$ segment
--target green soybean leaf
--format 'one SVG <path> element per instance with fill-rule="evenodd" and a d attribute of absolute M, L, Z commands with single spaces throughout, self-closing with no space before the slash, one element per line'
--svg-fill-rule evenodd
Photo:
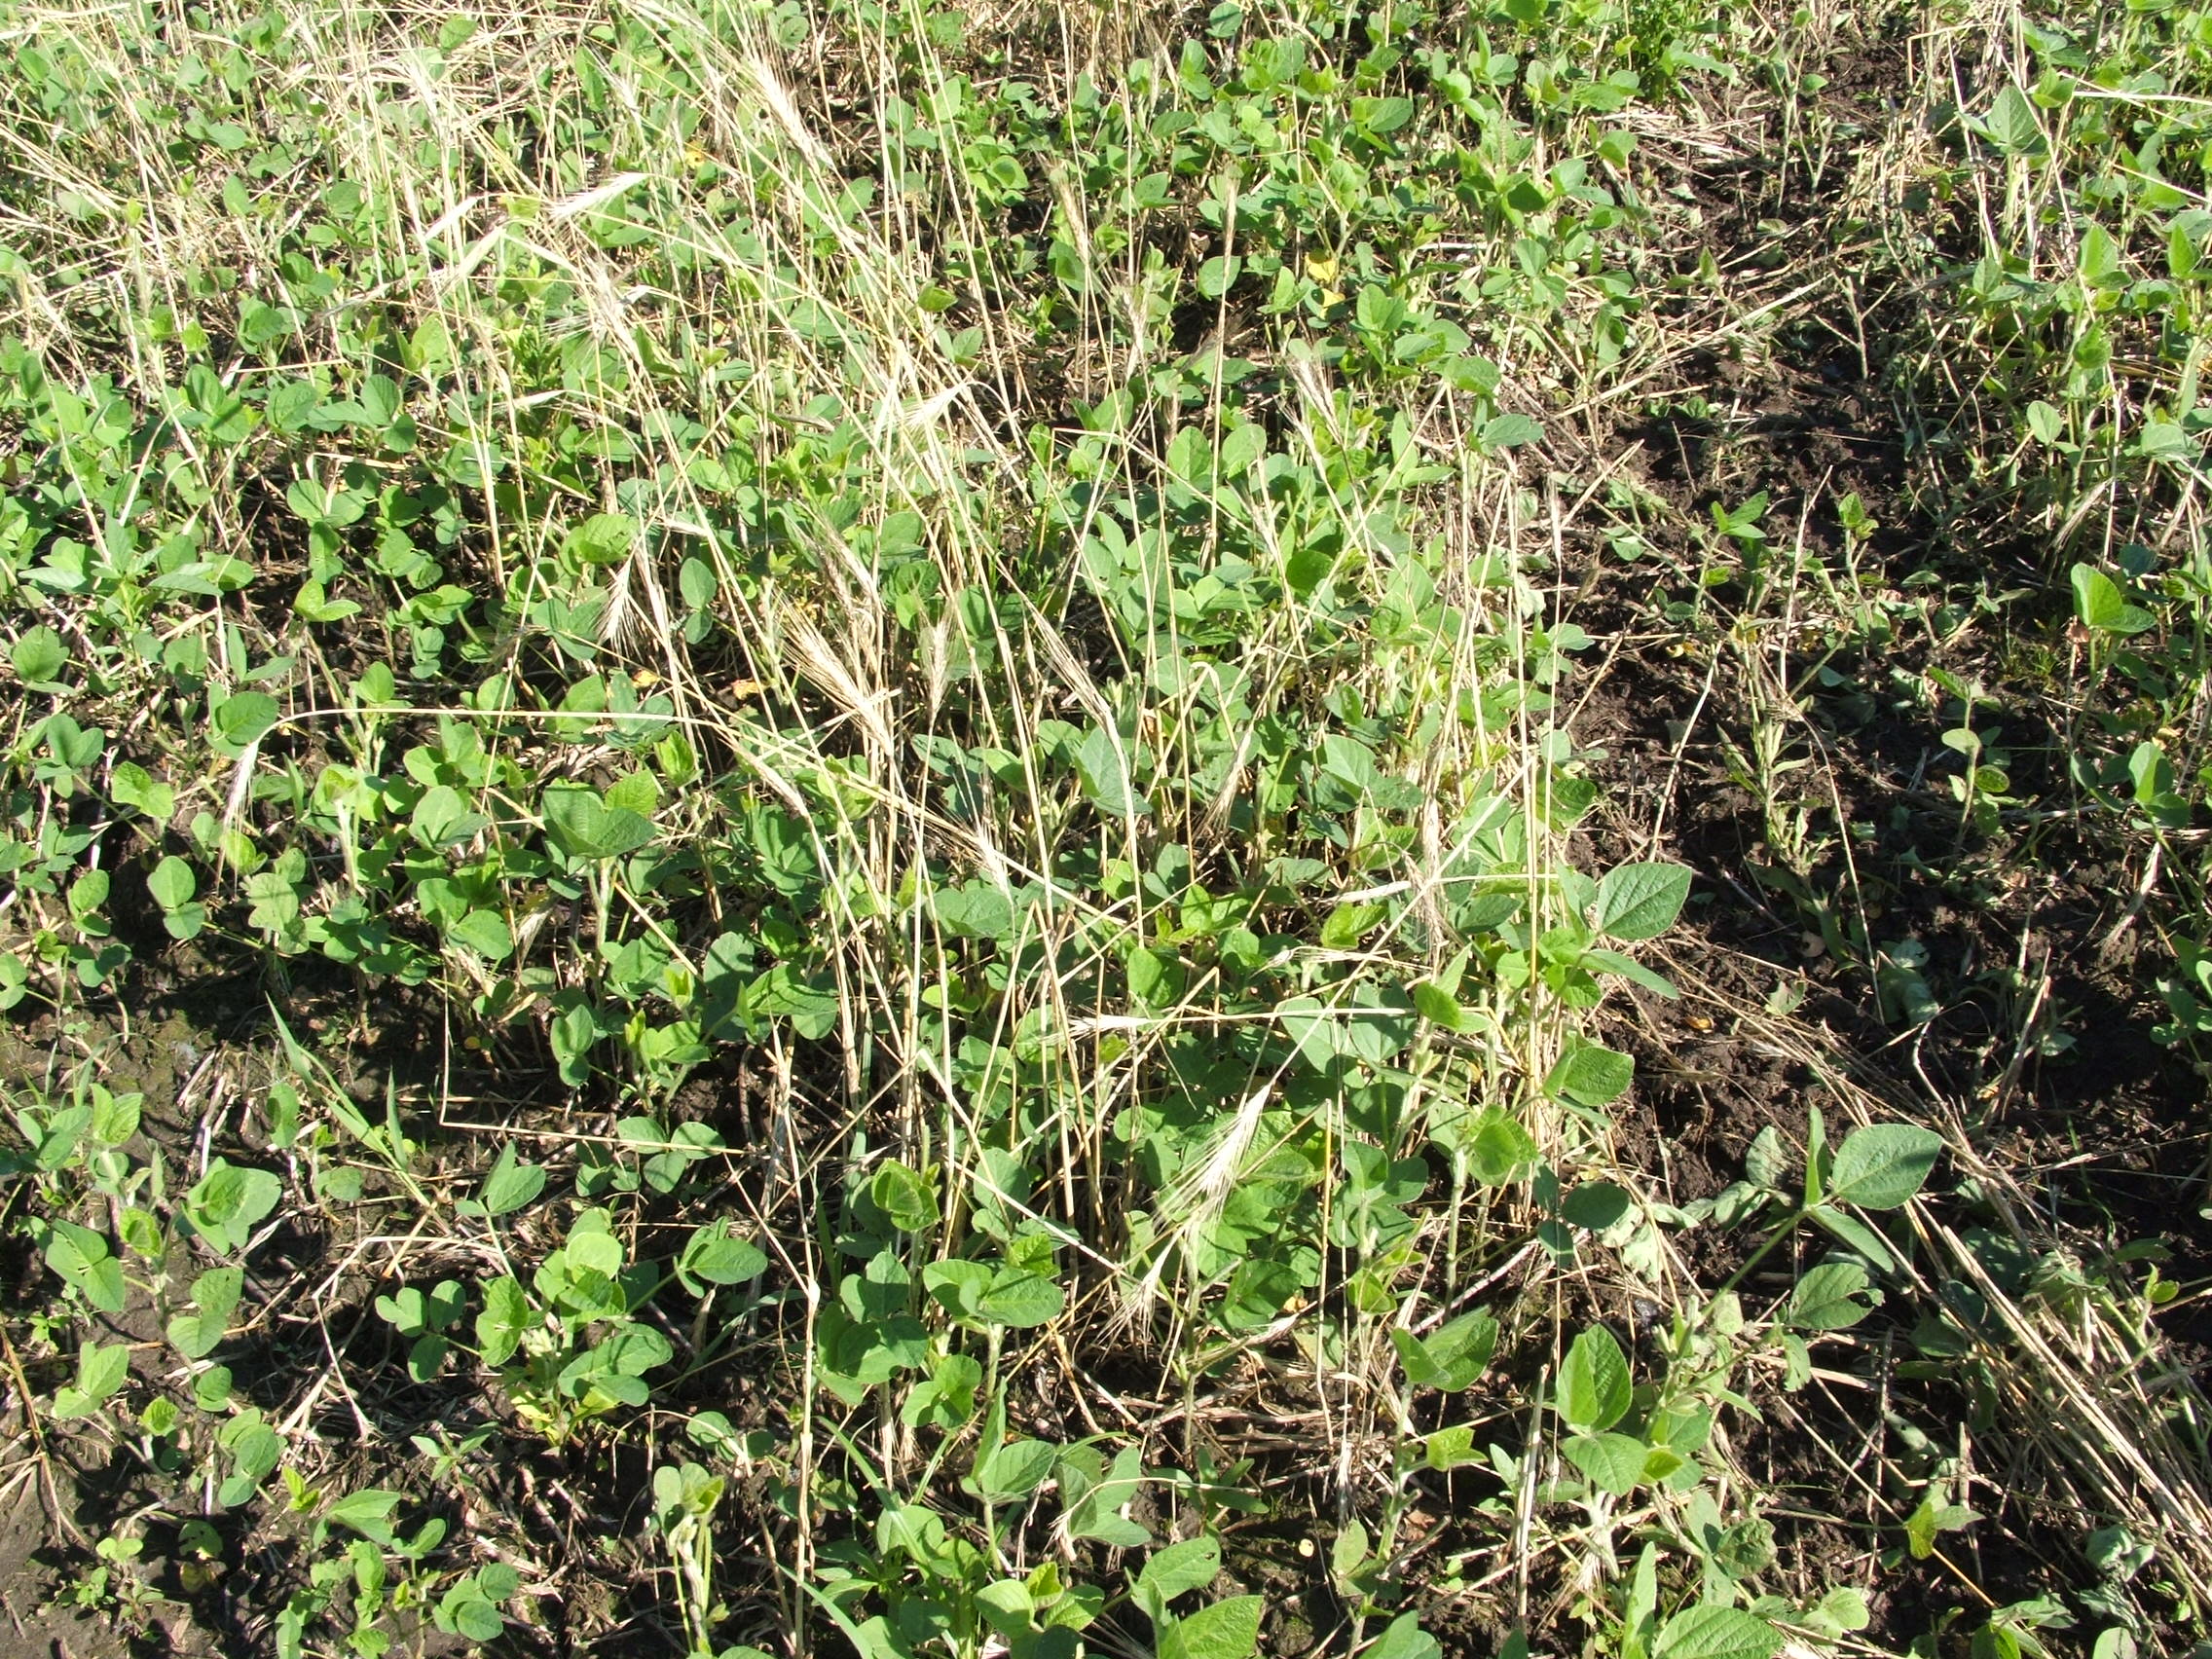
<path fill-rule="evenodd" d="M 1505 1185 L 1523 1178 L 1539 1156 L 1539 1148 L 1525 1126 L 1514 1116 L 1495 1106 L 1487 1108 L 1465 1140 L 1464 1150 L 1470 1172 L 1485 1185 Z"/>
<path fill-rule="evenodd" d="M 240 444 L 252 431 L 259 418 L 205 363 L 196 363 L 185 373 L 183 385 L 189 416 L 179 416 L 180 424 L 204 431 L 213 441 L 227 445 Z"/>
<path fill-rule="evenodd" d="M 259 1419 L 259 1412 L 250 1410 L 232 1419 L 219 1433 L 218 1440 L 231 1454 L 234 1471 L 233 1481 L 225 1483 L 222 1499 L 228 1504 L 244 1503 L 262 1481 L 281 1462 L 285 1448 L 282 1437 Z"/>
<path fill-rule="evenodd" d="M 1360 1659 L 1442 1659 L 1442 1650 L 1437 1641 L 1419 1628 L 1416 1614 L 1406 1613 L 1396 1618 L 1371 1647 L 1366 1649 Z"/>
<path fill-rule="evenodd" d="M 1348 1019 L 1313 996 L 1298 996 L 1286 1000 L 1277 1007 L 1278 1016 L 1301 1060 L 1315 1070 L 1326 1070 L 1335 1060 L 1354 1053 L 1348 1030 Z"/>
<path fill-rule="evenodd" d="M 1157 1647 L 1158 1659 L 1247 1659 L 1256 1651 L 1263 1599 L 1255 1595 L 1231 1598 L 1211 1604 L 1185 1618 L 1174 1622 L 1162 1632 Z"/>
<path fill-rule="evenodd" d="M 1144 1547 L 1154 1542 L 1150 1531 L 1119 1513 L 1147 1482 L 1139 1448 L 1126 1445 L 1116 1454 L 1110 1473 L 1094 1447 L 1078 1444 L 1062 1451 L 1059 1475 L 1062 1497 L 1067 1506 L 1065 1525 L 1070 1537 L 1099 1540 L 1119 1548 Z"/>
<path fill-rule="evenodd" d="M 1469 1386 L 1490 1361 L 1498 1334 L 1498 1325 L 1489 1314 L 1478 1310 L 1456 1318 L 1423 1339 L 1399 1328 L 1389 1333 L 1408 1380 L 1413 1385 L 1454 1392 Z"/>
<path fill-rule="evenodd" d="M 480 1355 L 488 1365 L 500 1366 L 515 1352 L 523 1334 L 537 1322 L 520 1283 L 512 1276 L 501 1274 L 484 1285 L 484 1304 L 474 1324 Z"/>
<path fill-rule="evenodd" d="M 1798 1280 L 1785 1309 L 1785 1319 L 1793 1329 L 1816 1332 L 1846 1329 L 1858 1322 L 1869 1309 L 1859 1298 L 1868 1287 L 1869 1274 L 1859 1263 L 1830 1263 L 1815 1266 Z"/>
<path fill-rule="evenodd" d="M 651 821 L 628 807 L 607 807 L 595 792 L 584 786 L 558 785 L 547 788 L 541 805 L 549 835 L 570 857 L 582 861 L 603 861 L 621 857 L 649 843 L 655 834 Z"/>
<path fill-rule="evenodd" d="M 1112 818 L 1132 819 L 1149 815 L 1150 805 L 1131 780 L 1129 756 L 1103 728 L 1092 728 L 1075 749 L 1073 758 L 1084 792 L 1099 810 Z"/>
<path fill-rule="evenodd" d="M 1258 424 L 1247 424 L 1233 429 L 1222 440 L 1218 469 L 1225 479 L 1240 478 L 1266 453 L 1266 432 Z"/>
<path fill-rule="evenodd" d="M 1496 416 L 1487 423 L 1482 433 L 1482 445 L 1488 449 L 1512 448 L 1542 441 L 1543 427 L 1530 417 L 1515 412 Z"/>
<path fill-rule="evenodd" d="M 1674 1615 L 1662 1628 L 1653 1649 L 1654 1659 L 1773 1659 L 1783 1646 L 1781 1634 L 1765 1621 L 1740 1609 L 1725 1605 L 1702 1604 Z"/>
<path fill-rule="evenodd" d="M 1467 1010 L 1458 1003 L 1454 995 L 1432 981 L 1422 979 L 1410 987 L 1415 1007 L 1422 1017 L 1445 1029 L 1456 1031 L 1463 1029 L 1469 1024 Z"/>
<path fill-rule="evenodd" d="M 193 1284 L 194 1311 L 173 1315 L 166 1328 L 169 1341 L 189 1359 L 203 1358 L 220 1345 L 227 1332 L 229 1319 L 236 1308 L 242 1289 L 243 1272 L 237 1268 L 223 1268 L 204 1272 Z"/>
<path fill-rule="evenodd" d="M 2151 458 L 2186 463 L 2196 454 L 2196 445 L 2184 428 L 2173 424 L 2154 421 L 2145 423 L 2134 445 L 2135 453 Z"/>
<path fill-rule="evenodd" d="M 1807 1623 L 1825 1627 L 1839 1633 L 1851 1633 L 1866 1629 L 1871 1624 L 1871 1613 L 1864 1592 L 1850 1586 L 1839 1586 L 1831 1589 L 1808 1609 Z"/>
<path fill-rule="evenodd" d="M 496 911 L 488 909 L 472 909 L 457 920 L 446 932 L 449 939 L 492 962 L 503 961 L 514 952 L 513 937 L 503 917 Z"/>
<path fill-rule="evenodd" d="M 486 1178 L 480 1200 L 488 1217 L 503 1215 L 523 1207 L 535 1199 L 545 1187 L 546 1173 L 542 1166 L 520 1163 L 513 1142 L 504 1144 L 493 1169 Z"/>
<path fill-rule="evenodd" d="M 433 849 L 442 849 L 474 835 L 490 822 L 482 815 L 471 811 L 464 797 L 451 786 L 439 784 L 426 791 L 410 815 L 410 825 L 424 844 Z"/>
<path fill-rule="evenodd" d="M 164 857 L 148 876 L 148 891 L 165 911 L 173 910 L 189 903 L 196 894 L 196 879 L 190 865 L 172 855 Z"/>
<path fill-rule="evenodd" d="M 617 564 L 631 552 L 638 536 L 639 525 L 629 516 L 617 513 L 600 513 L 587 518 L 569 532 L 564 546 L 567 553 L 585 565 L 606 566 Z"/>
<path fill-rule="evenodd" d="M 1562 1446 L 1563 1455 L 1596 1487 L 1615 1496 L 1625 1496 L 1632 1493 L 1642 1478 L 1648 1449 L 1642 1442 L 1628 1435 L 1610 1432 L 1575 1436 Z"/>
<path fill-rule="evenodd" d="M 1689 893 L 1690 871 L 1682 866 L 1660 863 L 1645 863 L 1618 866 L 1606 873 L 1599 883 L 1595 921 L 1600 933 L 1616 940 L 1633 942 L 1652 939 L 1665 932 L 1677 918 Z"/>
<path fill-rule="evenodd" d="M 88 1340 L 81 1347 L 75 1383 L 58 1388 L 51 1415 L 63 1419 L 87 1417 L 118 1392 L 129 1376 L 129 1346 L 128 1343 L 105 1345 Z"/>
<path fill-rule="evenodd" d="M 1879 1210 L 1899 1207 L 1920 1191 L 1944 1144 L 1939 1134 L 1906 1124 L 1869 1125 L 1854 1131 L 1836 1152 L 1826 1181 L 1826 1199 L 1832 1203 L 1848 1203 L 1862 1208 Z"/>
<path fill-rule="evenodd" d="M 563 1248 L 564 1257 L 569 1266 L 580 1272 L 610 1279 L 620 1272 L 624 1262 L 624 1252 L 621 1242 L 608 1229 L 606 1211 L 588 1212 L 584 1219 L 597 1224 L 589 1227 L 579 1226 L 573 1230 Z"/>
<path fill-rule="evenodd" d="M 1423 1458 L 1430 1468 L 1440 1473 L 1483 1461 L 1485 1454 L 1475 1446 L 1473 1425 L 1465 1423 L 1450 1424 L 1426 1436 L 1422 1442 Z"/>
<path fill-rule="evenodd" d="M 701 1227 L 692 1234 L 680 1260 L 680 1270 L 707 1282 L 721 1285 L 744 1283 L 760 1276 L 768 1268 L 768 1257 L 751 1241 L 735 1235 L 730 1222 L 724 1218 Z"/>
<path fill-rule="evenodd" d="M 213 708 L 213 723 L 218 737 L 235 749 L 241 749 L 268 733 L 279 720 L 279 708 L 275 698 L 264 692 L 250 690 L 234 693 Z"/>
<path fill-rule="evenodd" d="M 1561 1217 L 1569 1224 L 1596 1233 L 1603 1233 L 1630 1215 L 1633 1203 L 1630 1194 L 1616 1183 L 1600 1181 L 1582 1184 L 1567 1195 L 1561 1205 Z"/>
<path fill-rule="evenodd" d="M 1050 1474 L 1059 1449 L 1048 1443 L 1032 1439 L 1018 1439 L 997 1447 L 977 1460 L 974 1480 L 981 1496 L 997 1501 L 1018 1499 L 1035 1491 Z"/>
<path fill-rule="evenodd" d="M 1570 1041 L 1546 1078 L 1546 1092 L 1585 1107 L 1605 1106 L 1625 1093 L 1633 1078 L 1633 1059 L 1628 1055 L 1578 1038 Z"/>
<path fill-rule="evenodd" d="M 497 1640 L 503 1631 L 505 1620 L 493 1604 L 480 1596 L 450 1594 L 440 1603 L 448 1611 L 457 1633 L 478 1643 L 487 1643 Z"/>
<path fill-rule="evenodd" d="M 210 1164 L 207 1174 L 187 1195 L 181 1211 L 184 1222 L 213 1245 L 234 1253 L 245 1247 L 254 1227 L 274 1210 L 281 1196 L 281 1182 L 272 1171 L 235 1165 L 219 1158 Z"/>
<path fill-rule="evenodd" d="M 339 1499 L 322 1512 L 322 1522 L 345 1527 L 375 1542 L 388 1544 L 393 1536 L 389 1522 L 404 1495 L 396 1492 L 371 1488 L 358 1491 Z"/>
<path fill-rule="evenodd" d="M 1611 950 L 1595 946 L 1582 951 L 1578 966 L 1593 973 L 1608 973 L 1623 978 L 1666 1000 L 1678 1000 L 1679 989 L 1668 979 L 1631 958 Z"/>
<path fill-rule="evenodd" d="M 135 810 L 158 822 L 166 822 L 175 811 L 176 798 L 173 787 L 153 777 L 142 765 L 125 760 L 115 765 L 110 781 L 110 797 L 118 805 Z"/>
<path fill-rule="evenodd" d="M 932 896 L 932 908 L 940 924 L 950 938 L 1004 940 L 1011 937 L 1014 928 L 1014 911 L 1012 897 L 1002 888 L 977 879 L 954 888 L 941 889 Z"/>
<path fill-rule="evenodd" d="M 1407 97 L 1353 97 L 1349 111 L 1354 124 L 1371 134 L 1382 134 L 1397 130 L 1408 123 L 1416 112 L 1415 100 Z"/>
<path fill-rule="evenodd" d="M 1065 1309 L 1065 1293 L 1051 1276 L 1014 1268 L 999 1271 L 980 1302 L 979 1314 L 987 1323 L 1019 1329 L 1034 1328 L 1051 1322 Z"/>
<path fill-rule="evenodd" d="M 931 1296 L 954 1318 L 971 1322 L 982 1322 L 982 1301 L 990 1289 L 993 1276 L 991 1269 L 983 1263 L 964 1260 L 953 1260 L 928 1264 L 922 1271 L 922 1279 Z"/>
<path fill-rule="evenodd" d="M 299 325 L 299 314 L 289 308 L 271 306 L 259 300 L 249 298 L 240 305 L 239 339 L 248 347 L 261 348 L 282 339 L 294 332 Z"/>
<path fill-rule="evenodd" d="M 605 803 L 609 810 L 626 809 L 650 820 L 660 806 L 660 791 L 650 771 L 640 769 L 628 773 L 608 787 L 604 795 Z"/>
<path fill-rule="evenodd" d="M 289 379 L 272 386 L 265 406 L 265 412 L 272 425 L 286 433 L 302 431 L 322 405 L 321 391 L 311 380 Z"/>
<path fill-rule="evenodd" d="M 1560 1414 L 1570 1427 L 1587 1434 L 1608 1429 L 1628 1412 L 1634 1395 L 1627 1360 L 1612 1334 L 1602 1326 L 1584 1330 L 1575 1340 L 1560 1369 L 1556 1403 Z"/>
<path fill-rule="evenodd" d="M 48 1264 L 65 1283 L 77 1289 L 95 1309 L 108 1313 L 121 1313 L 125 1304 L 125 1282 L 120 1260 L 116 1259 L 105 1235 L 68 1221 L 55 1221 L 45 1251 Z"/>
<path fill-rule="evenodd" d="M 1846 1212 L 1822 1202 L 1805 1211 L 1806 1218 L 1822 1228 L 1851 1250 L 1863 1257 L 1880 1272 L 1895 1272 L 1897 1265 L 1894 1255 L 1880 1235 L 1870 1226 Z"/>
<path fill-rule="evenodd" d="M 1138 1578 L 1139 1587 L 1151 1593 L 1161 1607 L 1178 1595 L 1210 1585 L 1221 1570 L 1222 1553 L 1219 1543 L 1211 1536 L 1202 1535 L 1157 1550 L 1147 1561 Z"/>
<path fill-rule="evenodd" d="M 2001 90 L 1981 124 L 1984 132 L 2001 150 L 2012 155 L 2033 155 L 2043 153 L 2046 142 L 2032 103 L 2017 86 L 2009 84 Z"/>
<path fill-rule="evenodd" d="M 2149 630 L 2156 621 L 2149 611 L 2128 603 L 2121 589 L 2104 571 L 2079 562 L 2071 567 L 2070 575 L 2079 619 L 2091 630 L 2128 637 Z"/>
<path fill-rule="evenodd" d="M 869 1195 L 878 1209 L 900 1231 L 910 1234 L 924 1231 L 939 1219 L 939 1206 L 928 1183 L 922 1175 L 902 1163 L 891 1161 L 880 1166 L 870 1181 Z"/>
<path fill-rule="evenodd" d="M 11 650 L 11 661 L 18 674 L 25 683 L 35 689 L 61 688 L 55 683 L 67 661 L 67 652 L 56 631 L 48 625 L 40 624 L 26 630 L 20 635 Z"/>

